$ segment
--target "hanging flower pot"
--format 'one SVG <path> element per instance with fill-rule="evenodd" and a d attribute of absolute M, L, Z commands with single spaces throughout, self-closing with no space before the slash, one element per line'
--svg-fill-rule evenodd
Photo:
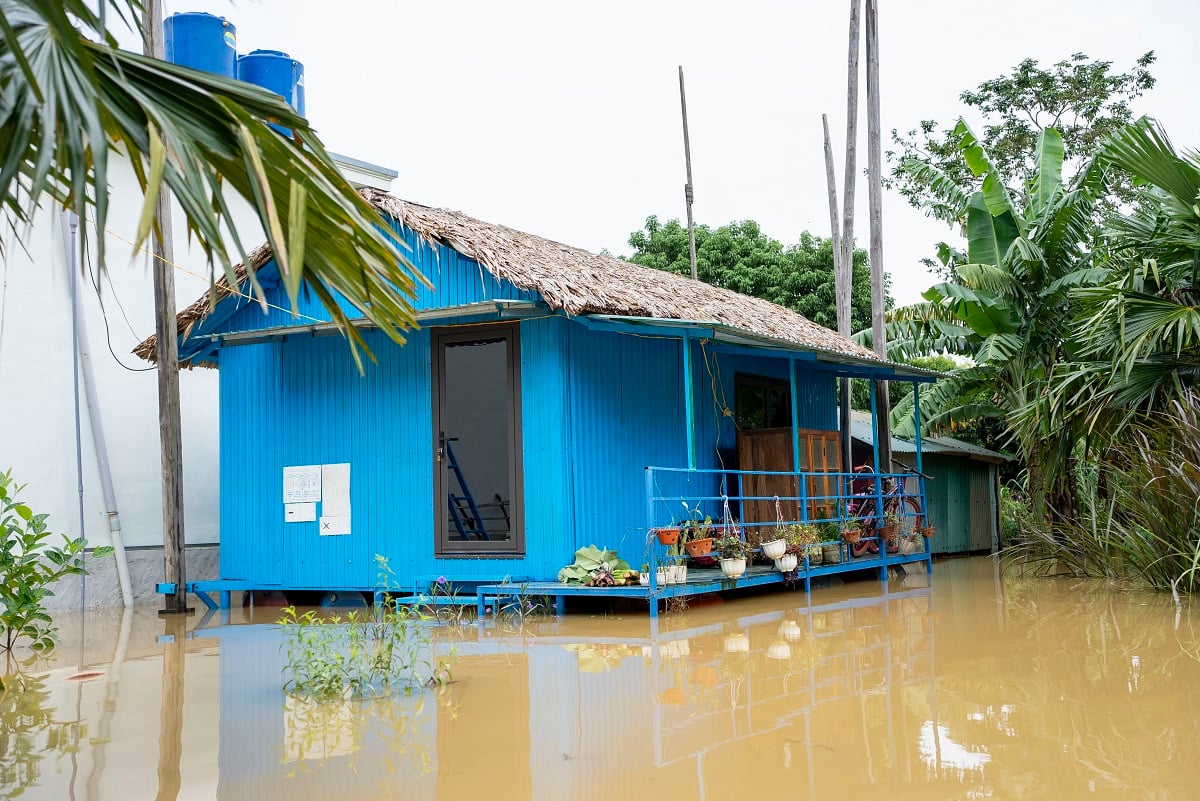
<path fill-rule="evenodd" d="M 935 527 L 932 525 L 928 525 L 920 528 L 920 532 L 922 536 L 926 539 L 933 539 L 935 532 Z"/>
<path fill-rule="evenodd" d="M 712 537 L 688 541 L 684 546 L 689 556 L 694 558 L 708 555 L 712 551 L 713 541 Z"/>
<path fill-rule="evenodd" d="M 798 563 L 798 557 L 794 554 L 786 554 L 774 559 L 776 569 L 780 572 L 786 573 L 796 570 Z"/>
<path fill-rule="evenodd" d="M 659 542 L 664 545 L 673 545 L 677 544 L 679 538 L 680 532 L 678 528 L 669 527 L 656 529 L 655 533 Z"/>
<path fill-rule="evenodd" d="M 848 543 L 858 543 L 862 535 L 860 528 L 856 526 L 849 526 L 843 530 L 842 535 L 844 540 Z"/>
<path fill-rule="evenodd" d="M 731 559 L 722 559 L 719 561 L 723 574 L 730 579 L 735 579 L 740 577 L 745 573 L 746 567 L 746 557 Z"/>
<path fill-rule="evenodd" d="M 762 554 L 769 559 L 776 560 L 784 556 L 786 548 L 786 542 L 783 538 L 761 543 Z"/>

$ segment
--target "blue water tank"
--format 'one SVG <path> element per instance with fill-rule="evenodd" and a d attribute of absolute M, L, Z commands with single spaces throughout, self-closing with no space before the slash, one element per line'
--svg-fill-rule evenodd
<path fill-rule="evenodd" d="M 202 12 L 175 13 L 164 20 L 164 54 L 167 61 L 191 68 L 216 74 L 233 79 L 237 77 L 236 27 L 225 18 Z"/>
<path fill-rule="evenodd" d="M 303 117 L 305 113 L 304 66 L 284 52 L 259 49 L 239 57 L 237 63 L 237 77 L 241 80 L 255 84 L 281 96 Z"/>

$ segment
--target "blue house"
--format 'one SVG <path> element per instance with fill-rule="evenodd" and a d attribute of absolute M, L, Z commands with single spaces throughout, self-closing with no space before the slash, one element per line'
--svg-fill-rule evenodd
<path fill-rule="evenodd" d="M 377 361 L 358 371 L 345 344 L 314 297 L 293 317 L 265 247 L 250 255 L 272 307 L 266 314 L 241 286 L 218 282 L 215 306 L 207 295 L 178 315 L 181 362 L 220 370 L 220 583 L 211 589 L 372 589 L 377 580 L 376 554 L 386 556 L 400 585 L 418 589 L 430 576 L 493 583 L 509 577 L 551 581 L 577 548 L 591 543 L 616 549 L 634 566 L 652 557 L 647 530 L 679 515 L 679 496 L 697 499 L 716 519 L 724 494 L 749 524 L 768 494 L 790 497 L 789 515 L 808 516 L 823 473 L 837 473 L 836 378 L 847 376 L 930 381 L 928 372 L 890 362 L 789 310 L 731 291 L 578 249 L 453 212 L 417 205 L 374 190 L 363 190 L 410 250 L 409 259 L 432 284 L 414 297 L 420 325 L 402 347 L 365 326 L 362 332 Z M 772 490 L 755 471 L 792 472 L 791 492 Z M 747 434 L 773 430 L 789 445 L 779 454 Z M 150 339 L 136 352 L 152 359 Z"/>

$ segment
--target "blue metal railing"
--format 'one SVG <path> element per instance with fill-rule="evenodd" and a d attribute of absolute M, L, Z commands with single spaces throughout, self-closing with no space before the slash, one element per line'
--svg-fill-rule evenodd
<path fill-rule="evenodd" d="M 904 528 L 913 530 L 924 523 L 925 491 L 923 476 L 915 471 L 889 473 L 861 471 L 849 472 L 794 471 L 790 472 L 661 467 L 647 467 L 645 473 L 647 563 L 650 568 L 649 584 L 653 593 L 657 588 L 657 568 L 665 555 L 655 536 L 655 530 L 683 525 L 696 511 L 711 518 L 715 534 L 723 534 L 731 521 L 743 537 L 755 543 L 770 539 L 769 531 L 781 525 L 834 523 L 838 528 L 838 536 L 826 542 L 842 542 L 841 531 L 847 527 L 860 527 L 863 537 L 879 540 L 880 559 L 886 564 L 887 552 L 880 533 L 889 512 L 895 512 Z M 803 567 L 806 572 L 810 567 L 805 557 Z M 725 519 L 727 509 L 731 520 Z"/>

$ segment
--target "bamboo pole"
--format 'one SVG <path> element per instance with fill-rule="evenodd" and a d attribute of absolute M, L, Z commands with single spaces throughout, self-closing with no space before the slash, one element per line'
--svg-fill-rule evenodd
<path fill-rule="evenodd" d="M 850 300 L 852 281 L 852 270 L 847 270 L 841 255 L 835 169 L 827 115 L 822 114 L 823 133 L 831 234 L 831 243 L 834 263 L 836 306 L 838 333 L 844 336 L 850 336 Z M 839 429 L 842 433 L 840 441 L 841 462 L 840 471 L 852 470 L 852 445 L 850 433 L 851 421 L 851 382 L 849 378 L 840 378 L 839 383 Z"/>
<path fill-rule="evenodd" d="M 870 256 L 872 295 L 872 329 L 874 350 L 882 359 L 887 356 L 886 344 L 882 223 L 882 185 L 877 0 L 866 0 L 866 56 L 867 60 L 866 79 L 868 139 L 868 175 L 870 234 Z M 881 412 L 879 433 L 882 470 L 892 473 L 892 462 L 890 428 L 890 406 L 887 380 L 876 381 L 876 391 Z"/>
<path fill-rule="evenodd" d="M 841 263 L 852 278 L 853 272 L 854 215 L 857 168 L 856 164 L 858 107 L 860 5 L 862 0 L 851 0 L 851 10 L 848 49 L 846 145 L 843 203 L 841 250 Z M 849 289 L 853 280 L 847 280 L 845 298 L 839 302 L 844 303 L 848 331 L 851 303 Z"/>
<path fill-rule="evenodd" d="M 158 377 L 160 452 L 161 459 L 164 568 L 164 581 L 175 584 L 175 592 L 164 597 L 164 614 L 186 613 L 186 574 L 184 560 L 184 532 L 181 423 L 179 388 L 178 345 L 177 341 L 170 196 L 167 187 L 163 185 L 156 207 L 153 248 L 154 262 L 152 266 L 155 308 L 157 373 Z M 163 33 L 161 0 L 147 0 L 143 8 L 144 54 L 160 60 L 163 56 Z"/>
<path fill-rule="evenodd" d="M 691 278 L 697 281 L 697 263 L 694 230 L 693 211 L 694 192 L 693 187 L 689 132 L 687 118 L 685 86 L 682 65 L 678 69 L 681 104 L 686 173 L 685 200 L 688 229 L 689 253 Z"/>

